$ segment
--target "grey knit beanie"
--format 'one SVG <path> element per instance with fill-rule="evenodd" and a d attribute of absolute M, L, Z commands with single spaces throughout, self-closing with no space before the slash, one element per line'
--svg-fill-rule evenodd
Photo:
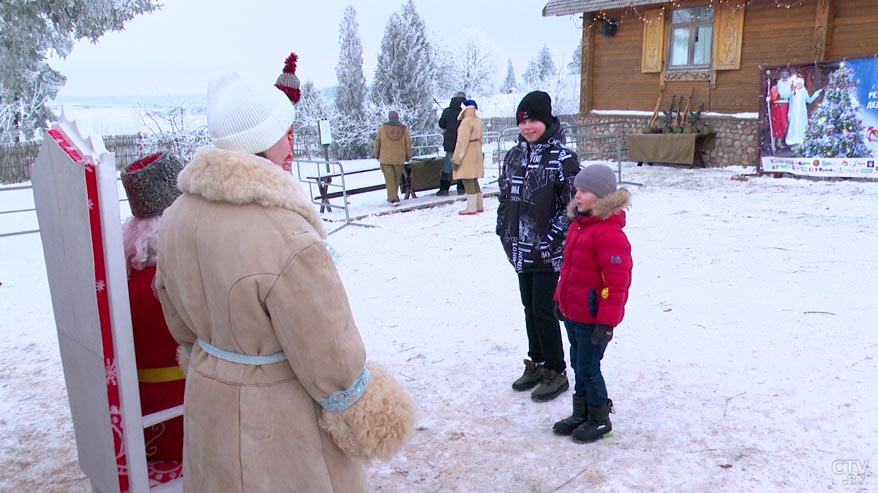
<path fill-rule="evenodd" d="M 608 166 L 601 164 L 595 164 L 586 167 L 579 171 L 574 180 L 574 186 L 593 193 L 599 197 L 602 197 L 615 191 L 617 187 L 617 182 L 615 172 Z"/>
<path fill-rule="evenodd" d="M 177 176 L 184 166 L 182 162 L 167 153 L 158 153 L 135 162 L 125 168 L 120 174 L 122 183 L 127 195 L 131 211 L 134 216 L 140 218 L 148 218 L 158 216 L 181 194 L 177 186 Z"/>

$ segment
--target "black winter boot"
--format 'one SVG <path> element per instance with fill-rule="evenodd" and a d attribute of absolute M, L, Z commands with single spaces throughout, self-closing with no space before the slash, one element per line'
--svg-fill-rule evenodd
<path fill-rule="evenodd" d="M 585 396 L 575 394 L 572 396 L 573 408 L 572 415 L 557 422 L 553 426 L 553 432 L 556 434 L 569 437 L 576 428 L 586 422 L 587 418 L 587 400 Z"/>
<path fill-rule="evenodd" d="M 440 175 L 440 185 L 438 190 L 435 195 L 438 196 L 445 196 L 449 195 L 449 191 L 451 183 L 450 175 L 446 173 L 442 172 Z"/>
<path fill-rule="evenodd" d="M 465 188 L 461 180 L 457 180 L 456 190 L 458 195 L 462 195 L 466 193 Z"/>
<path fill-rule="evenodd" d="M 581 443 L 589 443 L 612 435 L 612 425 L 608 415 L 613 412 L 612 401 L 608 400 L 608 405 L 605 407 L 596 407 L 588 406 L 588 418 L 586 422 L 576 428 L 572 433 L 572 438 L 574 442 Z"/>

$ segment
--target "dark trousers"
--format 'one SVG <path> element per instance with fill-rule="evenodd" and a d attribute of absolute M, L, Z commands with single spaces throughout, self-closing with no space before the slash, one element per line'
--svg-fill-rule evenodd
<path fill-rule="evenodd" d="M 553 298 L 558 279 L 560 274 L 553 272 L 527 272 L 518 274 L 519 286 L 522 303 L 524 307 L 529 348 L 528 355 L 534 363 L 544 363 L 546 368 L 559 372 L 566 370 L 559 322 L 553 314 Z"/>
<path fill-rule="evenodd" d="M 585 396 L 589 407 L 606 407 L 608 403 L 608 395 L 605 382 L 601 372 L 601 363 L 607 344 L 594 345 L 591 341 L 592 334 L 596 326 L 592 324 L 584 324 L 567 320 L 565 324 L 569 341 L 571 366 L 575 373 L 575 395 Z"/>

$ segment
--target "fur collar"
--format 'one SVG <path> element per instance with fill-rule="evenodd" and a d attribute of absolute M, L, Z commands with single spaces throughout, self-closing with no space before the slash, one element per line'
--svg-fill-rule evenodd
<path fill-rule="evenodd" d="M 470 116 L 474 117 L 477 115 L 475 106 L 465 106 L 458 115 L 457 120 L 461 121 L 465 118 Z"/>
<path fill-rule="evenodd" d="M 624 188 L 620 188 L 614 192 L 598 199 L 591 207 L 590 212 L 590 216 L 601 220 L 605 220 L 630 206 L 630 193 Z M 574 220 L 576 216 L 576 207 L 575 200 L 571 200 L 568 204 L 567 209 L 567 215 L 569 219 Z"/>
<path fill-rule="evenodd" d="M 316 229 L 321 238 L 326 238 L 326 234 L 322 221 L 300 185 L 288 172 L 259 156 L 217 149 L 210 147 L 202 147 L 196 153 L 192 161 L 179 173 L 177 183 L 182 192 L 198 195 L 208 200 L 238 204 L 248 204 L 253 203 L 268 207 L 279 207 L 300 214 Z"/>

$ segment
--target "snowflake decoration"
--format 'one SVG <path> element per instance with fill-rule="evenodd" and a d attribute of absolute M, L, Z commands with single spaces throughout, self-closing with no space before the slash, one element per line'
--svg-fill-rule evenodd
<path fill-rule="evenodd" d="M 98 280 L 96 283 L 96 291 L 99 293 L 103 292 L 106 288 L 106 282 L 103 280 Z"/>
<path fill-rule="evenodd" d="M 105 369 L 107 384 L 109 386 L 118 386 L 118 381 L 117 368 L 116 363 L 114 359 L 107 358 L 105 362 Z"/>

